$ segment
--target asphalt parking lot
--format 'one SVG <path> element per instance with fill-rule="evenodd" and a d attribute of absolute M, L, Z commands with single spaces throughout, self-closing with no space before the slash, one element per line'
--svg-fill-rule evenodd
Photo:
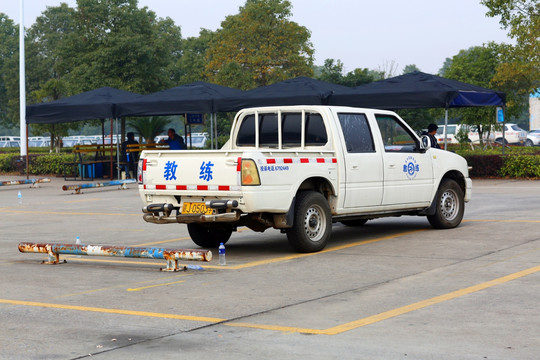
<path fill-rule="evenodd" d="M 41 264 L 46 254 L 21 254 L 17 247 L 20 242 L 74 243 L 77 235 L 84 244 L 181 248 L 194 248 L 184 225 L 157 225 L 144 223 L 136 185 L 131 184 L 126 191 L 113 187 L 82 190 L 81 194 L 61 190 L 64 179 L 55 179 L 34 189 L 26 185 L 0 187 L 0 359 L 144 359 L 151 358 L 218 359 L 276 358 L 291 359 L 540 359 L 540 317 L 537 312 L 540 299 L 540 182 L 521 180 L 473 180 L 473 199 L 467 204 L 463 225 L 453 230 L 433 230 L 424 217 L 405 217 L 374 220 L 357 229 L 334 223 L 332 240 L 324 252 L 298 255 L 289 248 L 285 235 L 271 229 L 261 234 L 246 229 L 235 233 L 227 244 L 227 266 L 218 266 L 217 251 L 211 263 L 180 263 L 201 265 L 205 270 L 160 272 L 166 261 L 156 260 L 60 255 L 67 262 L 56 265 Z M 18 190 L 22 195 L 22 205 L 17 200 Z M 14 178 L 0 175 L 0 181 Z"/>

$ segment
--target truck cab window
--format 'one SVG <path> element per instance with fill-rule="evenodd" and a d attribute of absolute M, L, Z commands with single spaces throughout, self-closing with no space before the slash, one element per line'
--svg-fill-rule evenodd
<path fill-rule="evenodd" d="M 259 145 L 267 147 L 278 147 L 278 118 L 277 114 L 259 114 Z"/>
<path fill-rule="evenodd" d="M 283 147 L 301 147 L 301 141 L 302 113 L 282 113 L 282 143 Z"/>
<path fill-rule="evenodd" d="M 321 146 L 326 144 L 328 140 L 326 129 L 321 115 L 317 113 L 306 113 L 305 133 L 305 146 L 315 146 L 319 145 Z"/>
<path fill-rule="evenodd" d="M 243 119 L 238 132 L 237 139 L 237 146 L 255 146 L 255 116 L 256 115 L 252 114 L 247 116 Z"/>
<path fill-rule="evenodd" d="M 374 144 L 370 128 L 365 115 L 363 114 L 341 113 L 338 115 L 343 134 L 345 139 L 346 147 L 348 153 L 362 153 L 375 152 Z"/>
<path fill-rule="evenodd" d="M 382 115 L 378 114 L 376 118 L 381 134 L 384 147 L 386 152 L 416 152 L 419 148 L 416 138 L 410 133 L 408 129 L 403 126 L 395 117 L 388 115 Z"/>

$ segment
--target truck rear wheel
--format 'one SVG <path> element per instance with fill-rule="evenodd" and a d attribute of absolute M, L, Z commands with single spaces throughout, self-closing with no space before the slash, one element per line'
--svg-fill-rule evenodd
<path fill-rule="evenodd" d="M 461 223 L 464 212 L 464 194 L 457 182 L 451 179 L 443 179 L 440 185 L 435 198 L 436 206 L 435 214 L 426 216 L 428 220 L 433 227 L 439 229 L 447 229 L 456 227 Z"/>
<path fill-rule="evenodd" d="M 232 233 L 232 226 L 228 224 L 215 224 L 208 226 L 196 223 L 187 224 L 189 234 L 193 242 L 197 245 L 204 248 L 216 248 L 222 243 L 226 243 L 229 239 Z"/>
<path fill-rule="evenodd" d="M 327 201 L 322 194 L 312 191 L 307 191 L 298 193 L 295 204 L 294 220 L 293 227 L 287 230 L 287 237 L 290 244 L 296 251 L 306 253 L 320 251 L 325 247 L 331 235 L 332 221 L 330 209 Z"/>

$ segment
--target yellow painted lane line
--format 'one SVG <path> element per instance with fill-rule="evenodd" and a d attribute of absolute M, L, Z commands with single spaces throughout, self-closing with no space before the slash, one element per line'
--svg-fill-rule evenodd
<path fill-rule="evenodd" d="M 540 223 L 540 220 L 536 220 L 516 219 L 465 219 L 467 220 L 463 220 L 463 222 L 492 222 L 511 223 Z"/>
<path fill-rule="evenodd" d="M 318 255 L 337 251 L 362 245 L 364 245 L 409 235 L 428 230 L 426 229 L 419 229 L 386 236 L 373 239 L 369 240 L 364 240 L 346 244 L 338 246 L 330 247 L 319 252 L 313 253 L 308 253 L 296 254 L 280 257 L 263 260 L 255 261 L 243 264 L 233 266 L 219 267 L 220 268 L 237 269 L 241 269 L 264 265 L 295 259 Z"/>
<path fill-rule="evenodd" d="M 7 213 L 17 213 L 28 214 L 51 215 L 72 215 L 95 216 L 141 216 L 140 214 L 118 213 L 108 213 L 86 212 L 82 212 L 60 211 L 50 211 L 28 210 L 15 210 L 7 209 L 9 210 L 0 209 L 0 212 Z"/>
<path fill-rule="evenodd" d="M 92 312 L 114 314 L 127 315 L 145 317 L 164 318 L 168 319 L 185 320 L 203 322 L 216 323 L 226 321 L 227 319 L 208 317 L 203 317 L 183 315 L 138 311 L 119 309 L 103 308 L 82 306 L 47 303 L 27 301 L 0 299 L 0 303 L 12 305 L 17 305 L 59 309 Z"/>
<path fill-rule="evenodd" d="M 226 326 L 250 328 L 285 332 L 289 332 L 313 334 L 335 335 L 361 327 L 385 320 L 434 305 L 464 296 L 518 279 L 535 273 L 540 272 L 540 266 L 536 266 L 531 268 L 508 275 L 489 281 L 438 296 L 357 320 L 333 327 L 325 329 L 311 329 L 307 328 L 239 322 L 226 323 L 229 319 L 219 318 L 194 316 L 126 310 L 57 304 L 26 301 L 4 299 L 0 299 L 1 304 L 17 305 L 48 308 L 115 314 L 183 320 L 214 323 L 224 322 Z"/>
<path fill-rule="evenodd" d="M 166 283 L 151 285 L 142 287 L 134 288 L 128 288 L 127 291 L 140 291 L 145 289 L 163 286 L 165 286 L 182 283 L 186 281 L 184 280 L 180 280 L 182 281 L 178 281 Z"/>
<path fill-rule="evenodd" d="M 82 295 L 115 289 L 122 288 L 129 285 L 123 284 L 119 284 L 121 285 L 117 285 L 106 287 L 95 289 L 68 294 L 57 296 L 54 298 L 62 298 Z M 180 275 L 171 276 L 163 278 L 142 281 L 133 283 L 135 285 L 155 282 L 162 281 L 168 279 L 178 278 L 192 275 L 185 273 Z M 161 284 L 153 286 L 161 286 Z M 178 282 L 184 282 L 184 280 Z M 128 288 L 127 291 L 131 291 Z"/>
<path fill-rule="evenodd" d="M 388 319 L 443 302 L 467 295 L 473 293 L 523 277 L 540 271 L 540 266 L 536 266 L 525 270 L 482 283 L 445 294 L 421 301 L 408 305 L 351 322 L 334 327 L 325 330 L 325 334 L 330 335 L 335 335 L 354 329 Z"/>
<path fill-rule="evenodd" d="M 192 239 L 189 237 L 184 237 L 182 238 L 178 238 L 166 240 L 163 240 L 154 242 L 139 244 L 133 245 L 136 247 L 144 247 L 168 243 L 179 241 L 190 240 Z"/>

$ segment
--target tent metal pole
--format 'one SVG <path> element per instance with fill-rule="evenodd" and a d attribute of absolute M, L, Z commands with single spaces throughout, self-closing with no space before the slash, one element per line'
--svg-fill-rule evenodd
<path fill-rule="evenodd" d="M 214 121 L 215 131 L 214 129 L 215 146 L 216 150 L 219 149 L 218 142 L 217 118 L 217 113 L 214 113 Z"/>
<path fill-rule="evenodd" d="M 214 149 L 214 141 L 213 124 L 214 121 L 213 114 L 212 112 L 210 115 L 210 131 L 211 145 L 211 149 Z"/>
<path fill-rule="evenodd" d="M 110 170 L 109 177 L 111 181 L 113 177 L 113 131 L 114 133 L 113 126 L 113 118 L 111 118 L 110 121 Z"/>
<path fill-rule="evenodd" d="M 444 135 L 445 133 L 444 140 L 444 150 L 447 150 L 447 134 L 448 116 L 448 108 L 445 108 L 445 122 Z"/>
<path fill-rule="evenodd" d="M 119 118 L 115 118 L 116 130 L 116 149 L 117 167 L 116 165 L 117 171 L 117 179 L 120 179 L 120 153 L 119 149 L 120 143 L 119 145 L 120 139 L 119 140 L 118 122 Z"/>

